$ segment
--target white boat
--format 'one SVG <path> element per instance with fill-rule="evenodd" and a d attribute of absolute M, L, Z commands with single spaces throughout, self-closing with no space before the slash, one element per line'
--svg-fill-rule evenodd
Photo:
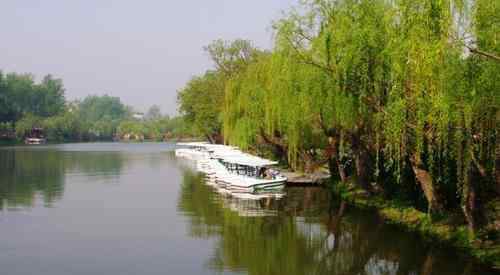
<path fill-rule="evenodd" d="M 207 180 L 214 182 L 221 188 L 234 193 L 254 193 L 252 194 L 275 192 L 282 190 L 284 188 L 287 178 L 281 175 L 277 170 L 270 168 L 278 163 L 242 152 L 234 147 L 196 142 L 191 143 L 178 143 L 188 148 L 181 148 L 176 150 L 176 156 L 186 158 L 197 162 L 196 168 L 199 171 L 206 174 Z"/>
<path fill-rule="evenodd" d="M 34 145 L 42 144 L 46 143 L 46 140 L 43 138 L 26 138 L 25 140 L 25 144 Z"/>
<path fill-rule="evenodd" d="M 25 140 L 25 144 L 42 144 L 46 143 L 46 139 L 44 138 L 43 129 L 39 127 L 33 127 L 30 132 L 28 136 L 26 136 Z"/>

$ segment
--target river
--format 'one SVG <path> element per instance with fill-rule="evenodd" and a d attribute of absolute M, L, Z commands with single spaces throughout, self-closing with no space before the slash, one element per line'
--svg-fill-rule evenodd
<path fill-rule="evenodd" d="M 195 172 L 189 162 L 176 159 L 173 153 L 176 145 L 168 143 L 87 143 L 37 146 L 0 147 L 0 273 L 8 275 L 27 274 L 108 274 L 353 274 L 381 275 L 386 274 L 495 274 L 471 260 L 423 241 L 414 235 L 385 224 L 375 214 L 365 210 L 358 210 L 330 197 L 323 188 L 287 187 L 285 196 L 280 199 L 247 200 L 221 195 L 204 182 L 203 176 Z"/>

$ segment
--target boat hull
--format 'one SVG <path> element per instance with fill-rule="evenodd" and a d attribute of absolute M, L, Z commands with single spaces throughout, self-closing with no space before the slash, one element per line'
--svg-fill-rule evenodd
<path fill-rule="evenodd" d="M 44 144 L 46 143 L 46 140 L 42 138 L 26 138 L 25 140 L 25 144 L 31 145 L 35 145 Z"/>
<path fill-rule="evenodd" d="M 212 157 L 214 154 L 220 156 L 221 153 L 206 152 L 198 149 L 192 149 L 182 148 L 175 151 L 176 156 L 196 161 L 196 169 L 205 174 L 206 179 L 211 185 L 215 185 L 222 190 L 233 193 L 265 194 L 268 193 L 278 193 L 284 189 L 287 179 L 281 175 L 273 176 L 273 179 L 266 179 L 253 177 L 231 173 L 222 163 Z"/>

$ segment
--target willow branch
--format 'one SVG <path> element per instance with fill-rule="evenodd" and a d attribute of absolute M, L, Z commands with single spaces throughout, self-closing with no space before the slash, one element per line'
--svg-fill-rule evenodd
<path fill-rule="evenodd" d="M 470 52 L 476 54 L 486 57 L 490 59 L 492 59 L 498 62 L 500 62 L 500 57 L 495 55 L 495 54 L 490 53 L 477 49 L 479 48 L 474 48 L 466 45 L 466 46 Z"/>
<path fill-rule="evenodd" d="M 297 54 L 301 60 L 301 62 L 305 64 L 314 66 L 322 70 L 332 73 L 334 73 L 334 71 L 330 68 L 321 64 L 315 62 L 310 58 L 305 57 L 300 50 L 291 39 L 287 36 L 286 37 L 286 38 L 288 42 Z"/>
<path fill-rule="evenodd" d="M 483 56 L 484 57 L 491 59 L 495 61 L 500 62 L 500 57 L 493 53 L 488 52 L 481 50 L 476 47 L 473 47 L 469 45 L 465 41 L 465 37 L 462 39 L 457 37 L 453 35 L 451 35 L 453 39 L 454 40 L 459 43 L 461 44 L 468 49 L 471 53 Z"/>
<path fill-rule="evenodd" d="M 487 173 L 485 167 L 481 165 L 475 156 L 476 155 L 472 152 L 471 151 L 472 161 L 476 167 L 479 173 L 482 177 L 487 177 Z"/>

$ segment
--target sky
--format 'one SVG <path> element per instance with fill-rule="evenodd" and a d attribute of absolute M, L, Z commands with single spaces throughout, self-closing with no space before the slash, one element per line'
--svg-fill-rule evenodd
<path fill-rule="evenodd" d="M 296 0 L 83 0 L 0 0 L 0 70 L 5 72 L 32 73 L 39 79 L 48 73 L 63 80 L 66 90 L 66 98 L 70 100 L 82 98 L 91 94 L 100 95 L 105 94 L 120 97 L 125 104 L 132 106 L 139 111 L 145 111 L 153 104 L 159 105 L 164 113 L 172 115 L 177 112 L 176 94 L 192 76 L 202 73 L 213 66 L 203 47 L 216 39 L 232 40 L 238 38 L 252 40 L 255 46 L 268 49 L 272 47 L 272 21 L 280 18 L 283 12 L 296 4 Z"/>

